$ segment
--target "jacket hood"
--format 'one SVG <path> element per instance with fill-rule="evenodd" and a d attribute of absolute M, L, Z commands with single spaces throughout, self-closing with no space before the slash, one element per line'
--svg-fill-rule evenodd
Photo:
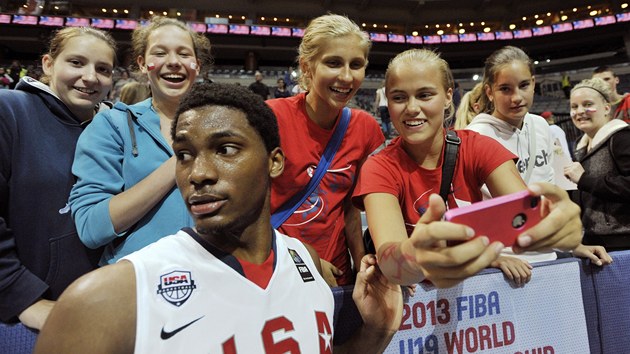
<path fill-rule="evenodd" d="M 516 128 L 512 125 L 507 122 L 486 113 L 479 113 L 473 120 L 468 127 L 473 127 L 478 124 L 488 124 L 492 126 L 500 132 L 503 133 L 512 133 Z"/>
<path fill-rule="evenodd" d="M 39 81 L 28 76 L 24 76 L 18 83 L 15 88 L 15 90 L 27 92 L 36 95 L 41 99 L 55 116 L 61 121 L 67 124 L 76 125 L 80 125 L 82 124 L 81 120 L 76 117 L 48 86 Z"/>
<path fill-rule="evenodd" d="M 127 105 L 122 102 L 118 102 L 114 105 L 112 109 L 116 111 L 124 112 L 129 129 L 132 146 L 132 155 L 136 158 L 139 154 L 137 141 L 134 129 L 133 130 L 134 121 L 138 121 L 144 114 L 152 110 L 152 98 L 150 97 L 145 100 L 132 105 Z"/>
<path fill-rule="evenodd" d="M 613 119 L 600 128 L 593 138 L 590 144 L 590 149 L 598 145 L 604 141 L 608 139 L 608 137 L 615 133 L 615 132 L 628 126 L 628 124 L 621 120 L 617 119 Z M 580 149 L 589 146 L 590 139 L 585 133 L 580 139 L 577 144 L 576 149 Z"/>
<path fill-rule="evenodd" d="M 152 98 L 150 97 L 142 101 L 141 101 L 132 105 L 128 105 L 120 101 L 114 104 L 113 109 L 117 110 L 122 112 L 131 111 L 135 117 L 139 117 L 151 110 L 152 104 Z"/>

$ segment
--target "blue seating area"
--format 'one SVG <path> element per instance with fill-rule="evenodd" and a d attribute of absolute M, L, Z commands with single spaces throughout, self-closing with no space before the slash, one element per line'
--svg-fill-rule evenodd
<path fill-rule="evenodd" d="M 353 100 L 356 105 L 360 108 L 366 111 L 372 113 L 370 114 L 375 115 L 374 108 L 374 103 L 376 95 L 376 90 L 372 89 L 360 88 L 357 92 Z"/>
<path fill-rule="evenodd" d="M 551 96 L 547 96 L 535 95 L 534 102 L 530 111 L 538 114 L 545 111 L 550 111 L 557 115 L 569 114 L 570 105 L 568 99 Z"/>

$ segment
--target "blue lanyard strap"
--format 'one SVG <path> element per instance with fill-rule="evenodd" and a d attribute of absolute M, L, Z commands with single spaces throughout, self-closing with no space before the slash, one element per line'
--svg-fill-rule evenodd
<path fill-rule="evenodd" d="M 340 120 L 331 138 L 327 144 L 323 154 L 316 168 L 314 175 L 306 186 L 298 193 L 297 193 L 281 206 L 277 210 L 271 217 L 271 224 L 276 229 L 282 225 L 306 199 L 316 188 L 332 163 L 335 155 L 343 139 L 350 120 L 351 110 L 344 106 Z"/>

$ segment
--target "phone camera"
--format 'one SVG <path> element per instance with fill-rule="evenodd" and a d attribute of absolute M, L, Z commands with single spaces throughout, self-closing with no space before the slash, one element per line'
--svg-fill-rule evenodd
<path fill-rule="evenodd" d="M 527 216 L 523 213 L 519 213 L 513 218 L 512 223 L 512 227 L 516 229 L 520 228 L 525 224 L 527 220 Z"/>

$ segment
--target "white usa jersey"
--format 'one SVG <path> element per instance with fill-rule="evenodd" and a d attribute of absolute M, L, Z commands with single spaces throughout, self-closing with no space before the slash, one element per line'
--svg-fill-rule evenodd
<path fill-rule="evenodd" d="M 225 263 L 237 262 L 233 256 L 221 252 L 206 243 L 192 229 L 184 229 L 124 258 L 132 262 L 135 268 L 137 296 L 136 353 L 223 353 L 227 354 L 274 353 L 332 353 L 332 325 L 334 302 L 331 290 L 317 271 L 309 253 L 301 242 L 275 231 L 273 247 L 275 255 L 274 271 L 265 290 L 239 273 L 239 266 L 231 266 Z"/>

